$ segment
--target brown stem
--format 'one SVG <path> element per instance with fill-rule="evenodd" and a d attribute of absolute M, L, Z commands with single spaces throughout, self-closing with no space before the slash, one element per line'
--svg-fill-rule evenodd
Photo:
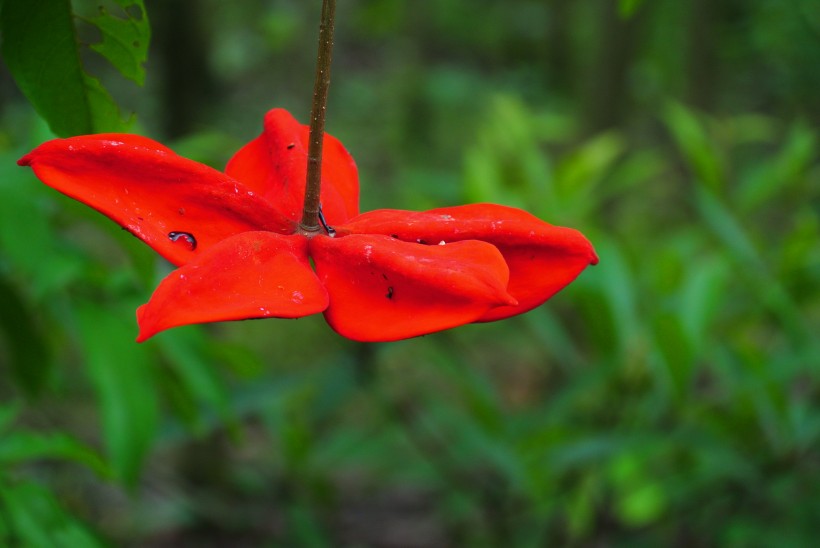
<path fill-rule="evenodd" d="M 323 0 L 319 37 L 319 42 L 309 134 L 308 160 L 306 186 L 302 218 L 300 224 L 301 229 L 309 233 L 314 233 L 320 230 L 319 222 L 322 152 L 328 91 L 330 82 L 330 71 L 332 55 L 336 0 Z"/>

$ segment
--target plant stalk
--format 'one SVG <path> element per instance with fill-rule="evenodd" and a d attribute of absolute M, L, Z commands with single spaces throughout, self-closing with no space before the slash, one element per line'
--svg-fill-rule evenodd
<path fill-rule="evenodd" d="M 323 0 L 321 20 L 320 24 L 316 71 L 309 132 L 308 161 L 305 193 L 302 217 L 299 228 L 308 233 L 314 233 L 320 231 L 319 218 L 321 183 L 322 154 L 328 90 L 330 83 L 330 72 L 332 56 L 336 0 Z"/>

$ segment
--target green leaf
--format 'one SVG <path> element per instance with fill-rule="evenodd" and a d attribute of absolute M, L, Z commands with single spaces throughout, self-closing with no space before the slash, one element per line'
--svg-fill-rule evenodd
<path fill-rule="evenodd" d="M 584 191 L 592 187 L 612 171 L 612 166 L 621 154 L 625 147 L 622 137 L 613 132 L 606 132 L 598 135 L 581 144 L 563 159 L 558 167 L 556 176 L 564 194 L 571 194 L 575 192 Z"/>
<path fill-rule="evenodd" d="M 619 13 L 622 18 L 629 18 L 634 15 L 638 8 L 643 4 L 644 0 L 619 0 Z"/>
<path fill-rule="evenodd" d="M 105 545 L 91 533 L 86 525 L 66 511 L 51 492 L 40 485 L 24 482 L 14 483 L 0 479 L 0 545 L 37 548 L 54 547 L 91 548 L 101 547 Z"/>
<path fill-rule="evenodd" d="M 799 344 L 809 344 L 813 347 L 817 346 L 809 328 L 803 320 L 800 308 L 795 300 L 788 292 L 779 279 L 774 275 L 746 229 L 723 202 L 706 190 L 699 190 L 696 195 L 696 203 L 698 210 L 709 227 L 724 244 L 730 255 L 742 268 L 740 275 L 749 279 L 755 292 L 755 299 L 771 310 L 779 319 L 786 332 Z"/>
<path fill-rule="evenodd" d="M 678 299 L 679 317 L 682 327 L 685 331 L 688 339 L 698 348 L 703 348 L 706 341 L 713 331 L 712 323 L 719 310 L 723 307 L 729 287 L 731 266 L 724 254 L 714 257 L 705 259 L 700 261 L 697 267 L 684 278 Z"/>
<path fill-rule="evenodd" d="M 3 36 L 1 53 L 9 70 L 23 93 L 42 117 L 47 121 L 52 131 L 61 137 L 99 132 L 126 130 L 128 125 L 122 121 L 117 105 L 99 81 L 85 73 L 81 60 L 80 46 L 74 25 L 72 9 L 69 0 L 4 0 L 0 14 L 0 30 Z M 116 64 L 123 62 L 104 41 L 97 49 Z M 118 68 L 126 75 L 134 73 L 133 68 L 117 64 Z"/>
<path fill-rule="evenodd" d="M 8 350 L 10 371 L 18 385 L 30 396 L 38 395 L 49 377 L 51 362 L 47 349 L 47 344 L 31 312 L 23 299 L 13 287 L 0 276 L 0 337 L 5 339 L 5 346 Z"/>
<path fill-rule="evenodd" d="M 6 465 L 20 463 L 37 459 L 68 459 L 85 465 L 103 476 L 106 472 L 106 466 L 96 453 L 75 439 L 67 435 L 59 433 L 49 434 L 25 432 L 17 432 L 6 434 L 0 440 L 0 463 Z"/>
<path fill-rule="evenodd" d="M 177 331 L 173 337 L 159 337 L 156 343 L 164 356 L 168 359 L 168 365 L 178 377 L 186 391 L 193 397 L 197 404 L 204 404 L 213 408 L 223 420 L 230 421 L 233 417 L 228 404 L 228 395 L 225 389 L 223 381 L 214 369 L 214 364 L 201 349 L 207 346 L 207 342 L 199 330 L 187 329 Z"/>
<path fill-rule="evenodd" d="M 738 190 L 738 200 L 743 210 L 748 211 L 767 205 L 790 192 L 808 192 L 809 186 L 806 176 L 817 157 L 818 142 L 814 131 L 800 124 L 792 128 L 781 149 L 777 154 L 768 155 L 758 168 L 743 180 Z M 801 185 L 806 186 L 805 190 L 800 188 Z"/>
<path fill-rule="evenodd" d="M 711 140 L 703 124 L 694 113 L 679 103 L 670 102 L 665 109 L 664 120 L 684 157 L 700 183 L 719 195 L 725 185 L 726 176 L 724 163 L 713 140 Z"/>
<path fill-rule="evenodd" d="M 647 464 L 640 458 L 630 454 L 623 454 L 616 458 L 611 464 L 609 472 L 610 479 L 616 492 L 616 497 L 614 509 L 617 516 L 626 526 L 637 527 L 646 526 L 659 518 L 667 506 L 666 496 L 660 484 L 656 482 L 647 468 Z"/>
<path fill-rule="evenodd" d="M 679 398 L 685 396 L 691 383 L 696 354 L 696 350 L 681 324 L 678 311 L 674 313 L 664 312 L 655 317 L 652 325 L 655 342 L 667 368 L 667 373 L 675 394 Z"/>
<path fill-rule="evenodd" d="M 105 443 L 113 471 L 123 482 L 133 485 L 137 480 L 143 460 L 154 440 L 159 416 L 157 395 L 155 390 L 151 358 L 148 347 L 138 346 L 134 342 L 135 326 L 118 319 L 119 308 L 115 311 L 86 306 L 77 313 L 78 324 L 86 357 L 87 370 L 94 384 L 100 403 Z M 122 308 L 127 308 L 131 303 L 125 303 Z"/>
<path fill-rule="evenodd" d="M 14 401 L 10 402 L 3 402 L 0 406 L 0 433 L 9 428 L 16 419 L 19 414 L 22 407 L 21 403 Z"/>
<path fill-rule="evenodd" d="M 150 38 L 150 28 L 144 5 L 142 0 L 115 0 L 122 7 L 125 18 L 117 17 L 100 7 L 101 15 L 85 20 L 97 27 L 102 33 L 102 42 L 91 45 L 91 49 L 101 54 L 118 69 L 123 76 L 143 86 L 145 77 L 145 70 L 143 65 L 147 58 L 148 46 Z M 132 11 L 139 11 L 138 16 L 131 16 Z"/>

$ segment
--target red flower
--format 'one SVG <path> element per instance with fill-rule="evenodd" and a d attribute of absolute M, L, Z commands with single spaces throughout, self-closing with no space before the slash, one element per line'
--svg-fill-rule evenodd
<path fill-rule="evenodd" d="M 361 341 L 389 341 L 425 334 L 476 321 L 492 321 L 523 313 L 544 302 L 598 260 L 590 243 L 577 231 L 548 224 L 523 211 L 488 203 L 423 211 L 379 210 L 358 214 L 358 169 L 338 139 L 325 135 L 321 193 L 324 215 L 336 234 L 309 237 L 297 231 L 305 189 L 308 130 L 285 111 L 277 108 L 266 115 L 263 134 L 242 148 L 230 161 L 224 173 L 184 158 L 151 139 L 127 134 L 102 134 L 47 141 L 18 162 L 30 166 L 43 182 L 107 215 L 179 267 L 161 282 L 148 303 L 137 309 L 140 342 L 163 330 L 186 324 L 268 317 L 293 318 L 323 312 L 331 327 L 344 336 Z"/>

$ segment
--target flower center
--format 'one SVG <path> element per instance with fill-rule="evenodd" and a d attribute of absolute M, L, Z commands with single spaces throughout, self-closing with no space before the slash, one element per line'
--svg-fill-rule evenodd
<path fill-rule="evenodd" d="M 308 238 L 311 238 L 316 235 L 322 233 L 322 228 L 325 234 L 332 238 L 336 236 L 336 230 L 328 224 L 322 210 L 321 204 L 319 204 L 318 213 L 318 219 L 321 226 L 307 227 L 303 224 L 299 223 L 295 232 Z"/>

